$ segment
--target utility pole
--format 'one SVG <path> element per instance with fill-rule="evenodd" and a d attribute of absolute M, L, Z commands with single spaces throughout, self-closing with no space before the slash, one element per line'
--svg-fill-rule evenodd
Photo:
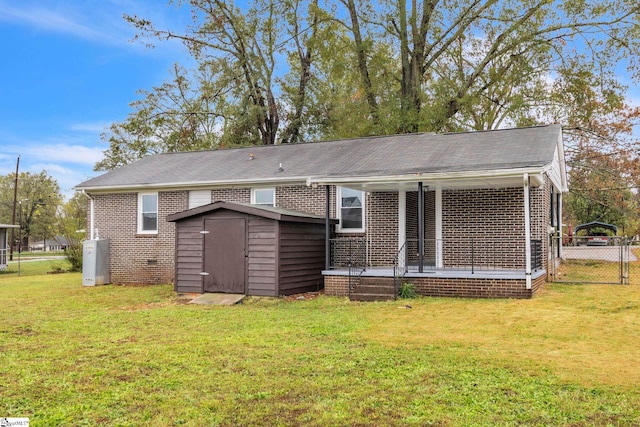
<path fill-rule="evenodd" d="M 12 215 L 12 225 L 15 225 L 16 215 L 17 194 L 18 190 L 18 179 L 19 169 L 20 155 L 17 159 L 16 170 L 14 188 L 13 212 Z M 13 256 L 15 240 L 15 228 L 12 228 L 11 231 L 10 259 L 13 260 Z"/>

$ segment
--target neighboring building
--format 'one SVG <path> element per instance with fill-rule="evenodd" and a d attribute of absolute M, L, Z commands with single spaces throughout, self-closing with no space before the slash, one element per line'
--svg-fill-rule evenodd
<path fill-rule="evenodd" d="M 317 224 L 318 218 L 335 218 L 337 223 L 325 227 L 324 285 L 326 294 L 345 295 L 355 291 L 354 284 L 363 289 L 394 277 L 414 284 L 422 295 L 530 298 L 546 279 L 549 234 L 561 229 L 562 195 L 567 189 L 561 126 L 551 125 L 517 129 L 445 134 L 412 134 L 310 143 L 154 155 L 92 179 L 76 187 L 90 196 L 89 238 L 110 238 L 111 281 L 118 283 L 173 283 L 180 292 L 180 277 L 176 278 L 176 258 L 183 254 L 176 238 L 175 222 L 195 217 L 204 224 L 207 217 L 222 206 L 214 202 L 231 202 L 225 215 L 247 218 L 251 215 L 278 222 L 268 208 L 283 209 L 282 215 L 307 217 L 309 222 Z M 199 244 L 191 238 L 190 266 L 202 272 L 202 283 L 211 272 L 204 271 L 206 229 L 202 227 Z M 244 291 L 251 294 L 257 277 L 279 280 L 278 268 L 257 274 L 246 260 Z M 244 249 L 250 259 L 249 240 L 260 237 L 246 230 Z M 272 253 L 280 237 L 269 236 Z M 247 204 L 267 209 L 246 211 Z"/>
<path fill-rule="evenodd" d="M 55 236 L 50 239 L 42 240 L 34 242 L 29 245 L 29 251 L 42 251 L 46 252 L 55 251 L 61 251 L 65 250 L 68 246 L 68 242 L 65 236 Z"/>
<path fill-rule="evenodd" d="M 9 244 L 9 236 L 11 233 L 10 229 L 19 229 L 19 225 L 0 224 L 0 271 L 3 271 L 7 269 L 10 249 Z"/>

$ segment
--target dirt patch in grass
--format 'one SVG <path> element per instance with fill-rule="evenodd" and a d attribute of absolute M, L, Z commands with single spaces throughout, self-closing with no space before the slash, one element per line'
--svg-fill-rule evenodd
<path fill-rule="evenodd" d="M 289 296 L 284 296 L 283 299 L 290 302 L 298 301 L 313 300 L 325 294 L 323 290 L 320 291 L 314 292 L 310 292 L 288 295 Z"/>

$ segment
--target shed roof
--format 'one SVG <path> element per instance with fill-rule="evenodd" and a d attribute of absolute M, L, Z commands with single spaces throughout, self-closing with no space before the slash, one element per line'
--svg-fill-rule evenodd
<path fill-rule="evenodd" d="M 223 209 L 248 214 L 279 221 L 298 222 L 324 224 L 326 220 L 324 216 L 309 214 L 292 210 L 262 205 L 254 205 L 221 201 L 217 201 L 212 203 L 187 210 L 167 216 L 167 222 L 174 222 Z M 330 222 L 337 223 L 337 220 L 331 218 Z"/>
<path fill-rule="evenodd" d="M 466 174 L 489 175 L 502 171 L 534 169 L 539 170 L 552 164 L 558 157 L 558 143 L 561 147 L 561 126 L 555 125 L 499 130 L 441 134 L 423 133 L 361 138 L 320 142 L 248 147 L 205 151 L 156 154 L 142 159 L 79 184 L 76 188 L 87 191 L 119 191 L 129 189 L 160 188 L 193 188 L 209 186 L 247 185 L 253 183 L 271 184 L 292 182 L 323 183 L 328 180 L 393 176 L 426 176 L 430 174 Z"/>

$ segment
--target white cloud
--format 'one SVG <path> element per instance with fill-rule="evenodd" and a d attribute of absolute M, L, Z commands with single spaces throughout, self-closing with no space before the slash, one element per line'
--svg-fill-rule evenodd
<path fill-rule="evenodd" d="M 84 132 L 94 133 L 98 134 L 106 130 L 111 124 L 111 122 L 98 121 L 100 122 L 75 123 L 70 126 L 70 130 Z"/>
<path fill-rule="evenodd" d="M 17 156 L 20 155 L 20 172 L 39 173 L 44 170 L 57 181 L 66 196 L 71 195 L 73 187 L 95 175 L 92 167 L 103 158 L 103 150 L 99 147 L 91 147 L 76 143 L 65 143 L 53 138 L 49 140 L 33 141 L 25 141 L 19 144 L 15 140 L 9 145 L 4 145 L 2 149 L 3 153 L 0 157 L 0 176 L 15 173 Z"/>
<path fill-rule="evenodd" d="M 28 156 L 34 159 L 52 162 L 59 162 L 94 166 L 93 165 L 103 158 L 102 149 L 95 147 L 87 147 L 82 145 L 64 144 L 59 143 L 55 144 L 33 144 L 27 147 L 20 148 L 16 147 L 11 151 L 20 152 L 24 157 Z"/>
<path fill-rule="evenodd" d="M 64 196 L 68 197 L 72 196 L 74 187 L 93 176 L 87 169 L 82 169 L 67 167 L 57 163 L 34 163 L 29 165 L 27 171 L 34 173 L 40 173 L 41 171 L 45 171 L 56 180 Z"/>
<path fill-rule="evenodd" d="M 63 34 L 94 42 L 147 51 L 145 42 L 130 43 L 137 31 L 123 19 L 123 14 L 136 15 L 152 21 L 160 28 L 168 28 L 173 27 L 184 28 L 188 23 L 189 12 L 187 8 L 169 7 L 166 2 L 161 2 L 160 7 L 155 0 L 145 1 L 106 1 L 78 2 L 74 0 L 64 0 L 43 8 L 41 0 L 23 0 L 16 2 L 0 0 L 0 22 L 8 22 L 42 31 Z M 184 52 L 182 45 L 176 41 L 165 41 L 157 44 L 163 48 L 156 51 L 162 55 L 174 56 L 179 51 Z"/>
<path fill-rule="evenodd" d="M 75 9 L 59 10 L 53 10 L 38 6 L 22 3 L 18 6 L 0 3 L 0 20 L 17 23 L 42 30 L 67 34 L 84 39 L 92 41 L 97 41 L 110 44 L 122 43 L 122 40 L 108 31 L 95 25 L 89 25 L 78 23 L 83 21 L 90 22 L 87 16 L 81 16 Z"/>
<path fill-rule="evenodd" d="M 57 182 L 64 196 L 68 198 L 72 195 L 74 186 L 98 174 L 92 171 L 94 163 L 102 158 L 101 150 L 78 146 L 57 144 L 57 145 L 33 147 L 19 149 L 19 147 L 2 147 L 11 153 L 20 153 L 20 172 L 28 172 L 36 174 L 45 171 Z M 16 167 L 16 162 L 18 154 L 3 154 L 0 158 L 0 175 L 14 174 Z"/>

